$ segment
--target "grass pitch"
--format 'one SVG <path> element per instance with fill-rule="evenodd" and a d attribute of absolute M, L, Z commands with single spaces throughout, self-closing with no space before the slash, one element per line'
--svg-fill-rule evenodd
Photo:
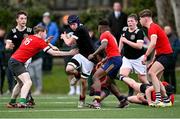
<path fill-rule="evenodd" d="M 180 118 L 180 95 L 176 95 L 175 98 L 175 104 L 173 107 L 159 108 L 155 108 L 141 105 L 131 104 L 126 108 L 122 109 L 116 108 L 116 107 L 118 103 L 117 99 L 112 95 L 111 95 L 104 100 L 102 105 L 102 109 L 99 110 L 95 109 L 91 109 L 87 107 L 81 108 L 82 109 L 77 108 L 77 106 L 78 96 L 53 95 L 41 95 L 43 96 L 35 97 L 35 99 L 36 103 L 35 108 L 29 109 L 9 109 L 5 107 L 6 104 L 9 100 L 10 96 L 6 96 L 0 97 L 0 118 L 52 118 Z M 90 102 L 92 101 L 92 97 L 87 96 L 87 98 L 86 102 Z"/>

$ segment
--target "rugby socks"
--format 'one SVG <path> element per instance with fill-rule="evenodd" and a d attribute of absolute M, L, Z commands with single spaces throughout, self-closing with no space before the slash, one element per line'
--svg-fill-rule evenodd
<path fill-rule="evenodd" d="M 80 94 L 79 99 L 81 101 L 85 101 L 85 96 L 81 96 Z"/>
<path fill-rule="evenodd" d="M 12 99 L 11 98 L 10 103 L 14 104 L 12 103 L 16 103 L 16 99 Z"/>
<path fill-rule="evenodd" d="M 80 85 L 77 85 L 76 88 L 76 95 L 80 95 Z"/>
<path fill-rule="evenodd" d="M 166 97 L 163 97 L 163 102 L 165 103 L 169 103 L 170 101 L 170 100 L 168 96 L 164 96 Z"/>
<path fill-rule="evenodd" d="M 128 97 L 126 97 L 122 95 L 117 97 L 120 102 L 128 99 L 126 98 Z"/>
<path fill-rule="evenodd" d="M 126 76 L 118 75 L 117 76 L 115 79 L 123 81 L 123 78 Z"/>
<path fill-rule="evenodd" d="M 161 102 L 161 93 L 160 92 L 156 92 L 155 97 L 156 95 L 156 101 Z"/>
<path fill-rule="evenodd" d="M 24 98 L 20 98 L 19 101 L 21 104 L 26 104 L 27 102 L 28 101 Z"/>
<path fill-rule="evenodd" d="M 100 91 L 95 91 L 95 95 L 94 93 L 95 97 L 95 99 L 93 100 L 96 100 L 99 104 L 101 100 L 100 93 L 101 95 Z"/>

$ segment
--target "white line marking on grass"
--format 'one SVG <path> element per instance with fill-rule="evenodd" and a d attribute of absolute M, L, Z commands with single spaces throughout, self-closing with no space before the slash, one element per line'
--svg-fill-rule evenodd
<path fill-rule="evenodd" d="M 43 97 L 33 97 L 36 99 L 77 99 L 79 97 L 73 96 L 62 96 L 54 97 L 48 96 L 50 97 L 46 96 L 41 96 Z M 10 99 L 10 97 L 1 97 L 0 99 L 6 99 L 4 100 L 9 99 Z"/>
<path fill-rule="evenodd" d="M 1 112 L 3 113 L 8 112 L 16 113 L 17 111 L 17 113 L 22 112 L 28 112 L 26 113 L 31 112 L 67 112 L 65 111 L 71 112 L 75 112 L 90 111 L 115 111 L 130 110 L 134 110 L 138 108 L 128 108 L 122 109 L 118 108 L 114 108 L 112 109 L 68 109 L 54 110 L 38 110 L 30 109 L 26 110 L 28 109 L 21 110 L 23 109 L 15 110 L 6 110 L 0 111 Z"/>
<path fill-rule="evenodd" d="M 75 104 L 79 103 L 76 101 L 72 101 L 66 102 L 68 101 L 64 102 L 62 101 L 54 102 L 50 102 L 44 101 L 46 102 L 42 101 L 36 102 L 39 104 Z M 118 105 L 118 101 L 104 101 L 103 104 L 112 104 L 117 103 Z M 7 104 L 7 102 L 0 102 L 0 106 L 1 105 Z"/>

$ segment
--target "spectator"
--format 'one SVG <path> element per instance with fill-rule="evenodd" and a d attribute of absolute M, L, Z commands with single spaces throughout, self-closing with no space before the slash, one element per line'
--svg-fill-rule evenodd
<path fill-rule="evenodd" d="M 180 51 L 180 42 L 176 35 L 175 34 L 174 32 L 173 34 L 172 28 L 170 26 L 166 26 L 165 25 L 164 30 L 168 37 L 172 48 L 173 50 L 173 61 L 171 61 L 171 65 L 170 69 L 165 69 L 164 74 L 164 80 L 169 83 L 174 87 L 174 93 L 176 93 L 176 79 L 175 68 L 178 54 Z"/>
<path fill-rule="evenodd" d="M 47 39 L 50 35 L 51 36 L 55 37 L 49 42 L 53 45 L 55 45 L 55 44 L 59 37 L 59 31 L 58 27 L 56 23 L 51 21 L 50 14 L 49 12 L 45 12 L 43 15 L 43 18 L 41 23 L 39 23 L 39 25 L 44 26 L 47 30 L 48 31 L 47 34 Z M 50 71 L 52 70 L 53 58 L 52 56 L 46 53 L 43 53 L 43 71 Z"/>
<path fill-rule="evenodd" d="M 30 76 L 32 80 L 35 87 L 35 91 L 34 91 L 33 95 L 37 95 L 36 96 L 41 94 L 42 90 L 42 65 L 43 61 L 42 56 L 42 52 L 40 52 L 37 54 L 33 57 L 32 56 L 32 61 L 29 66 L 28 69 L 28 70 L 30 74 Z"/>
<path fill-rule="evenodd" d="M 127 26 L 127 15 L 123 12 L 122 11 L 122 7 L 120 2 L 114 2 L 113 7 L 113 14 L 112 12 L 108 18 L 109 22 L 109 23 L 111 30 L 112 33 L 115 37 L 117 41 L 118 44 L 119 42 L 119 41 L 122 31 L 123 27 Z"/>
<path fill-rule="evenodd" d="M 3 93 L 3 86 L 5 78 L 5 68 L 6 70 L 5 65 L 5 59 L 4 61 L 5 57 L 5 41 L 4 43 L 5 29 L 2 27 L 0 27 L 0 95 L 4 94 Z"/>

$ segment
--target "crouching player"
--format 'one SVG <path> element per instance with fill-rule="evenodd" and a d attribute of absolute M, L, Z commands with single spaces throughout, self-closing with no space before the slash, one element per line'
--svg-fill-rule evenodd
<path fill-rule="evenodd" d="M 151 104 L 153 104 L 152 102 L 156 100 L 155 92 L 154 88 L 152 84 L 149 84 L 139 83 L 132 79 L 128 77 L 121 77 L 120 79 L 126 83 L 128 85 L 134 89 L 137 93 L 137 95 L 131 96 L 128 97 L 127 100 L 132 103 L 143 104 L 151 106 L 154 106 Z M 165 87 L 165 90 L 161 90 L 161 95 L 163 95 L 163 97 L 166 93 L 167 94 L 171 102 L 172 103 L 164 103 L 163 106 L 164 107 L 172 106 L 174 103 L 174 98 L 173 89 L 171 85 L 166 82 L 160 82 L 161 85 Z"/>
<path fill-rule="evenodd" d="M 49 45 L 45 42 L 46 34 L 46 30 L 44 27 L 40 26 L 36 26 L 34 29 L 34 31 L 35 35 L 29 35 L 28 37 L 24 38 L 20 46 L 16 52 L 12 55 L 8 63 L 8 65 L 16 78 L 17 82 L 13 90 L 10 102 L 7 105 L 8 108 L 15 108 L 13 107 L 22 108 L 27 108 L 31 106 L 29 105 L 28 104 L 26 98 L 31 87 L 32 83 L 30 76 L 28 72 L 25 67 L 25 62 L 30 58 L 40 51 L 42 50 L 54 56 L 60 56 L 73 55 L 77 53 L 79 51 L 75 50 L 75 49 L 68 52 L 59 51 L 58 48 L 49 44 Z M 19 94 L 20 94 L 20 98 L 19 103 L 16 103 L 16 99 Z"/>

